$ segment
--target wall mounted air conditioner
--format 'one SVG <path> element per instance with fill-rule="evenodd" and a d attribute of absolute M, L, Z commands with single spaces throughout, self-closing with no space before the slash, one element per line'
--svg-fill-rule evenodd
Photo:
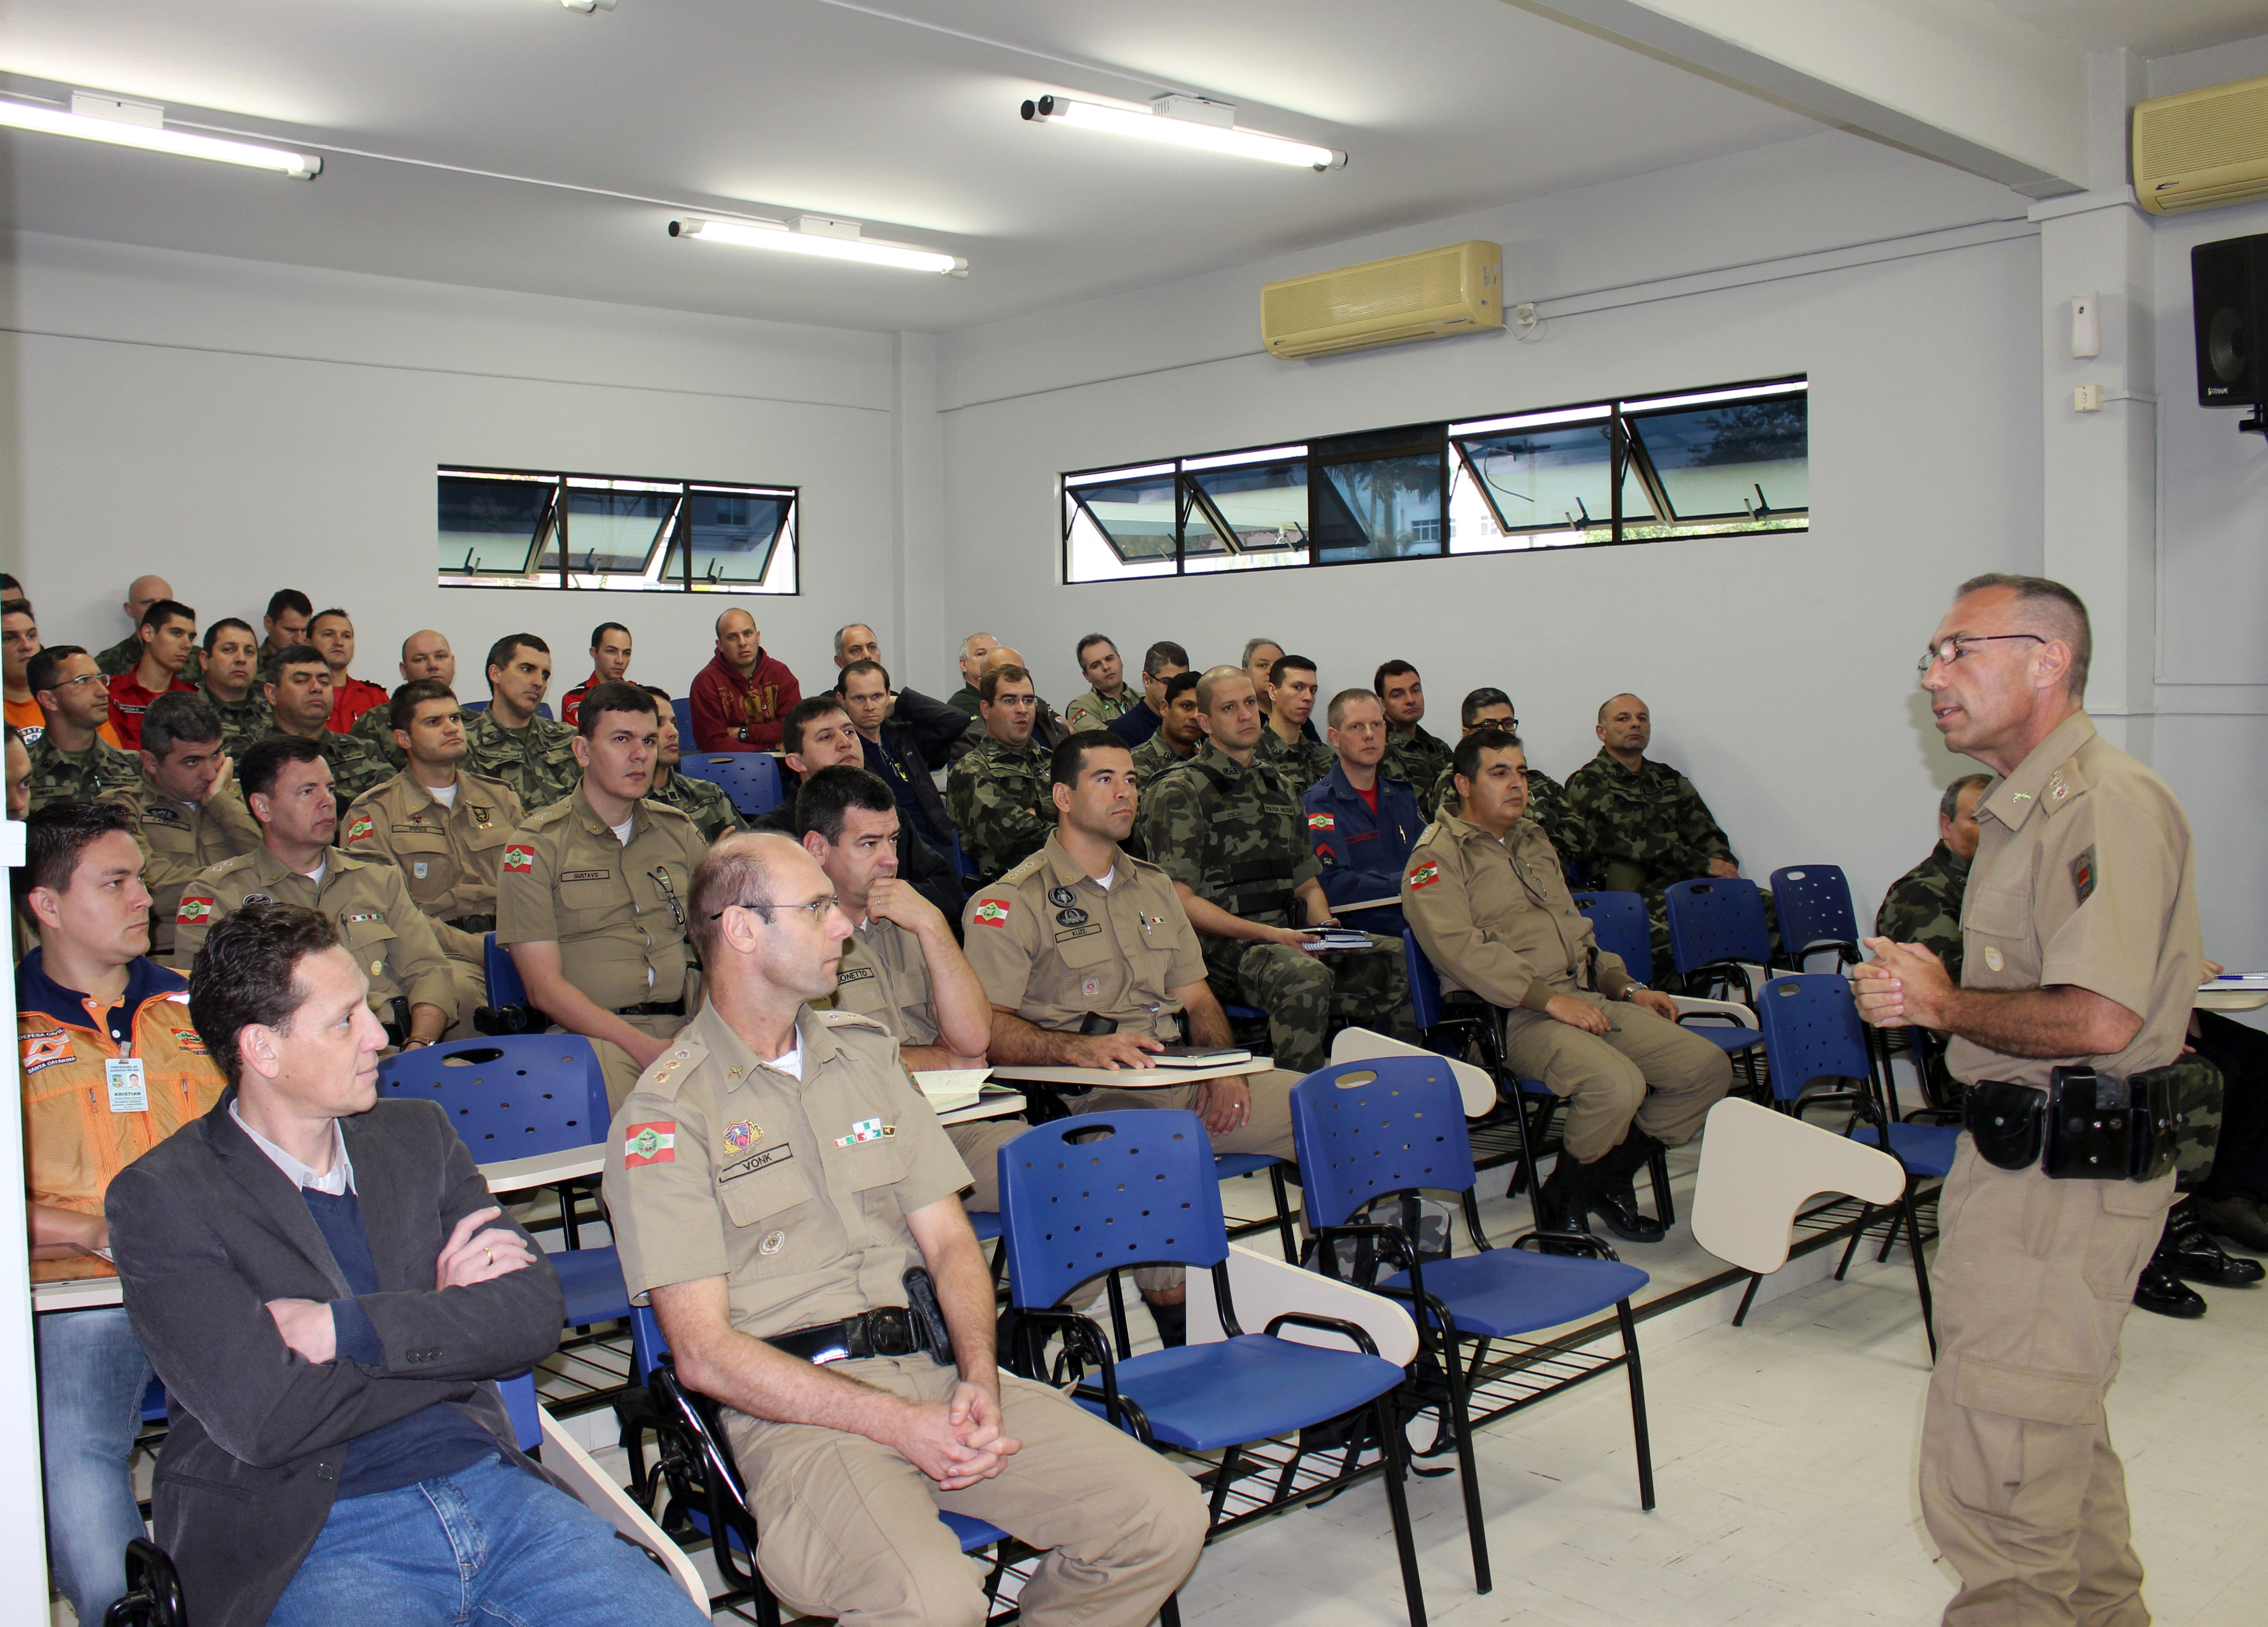
<path fill-rule="evenodd" d="M 1504 327 L 1500 245 L 1477 240 L 1264 284 L 1262 293 L 1263 338 L 1267 349 L 1280 357 L 1306 357 Z"/>
<path fill-rule="evenodd" d="M 2220 206 L 2268 195 L 2268 76 L 2140 102 L 2132 110 L 2132 164 L 2136 193 L 2144 208 L 2163 216 Z"/>

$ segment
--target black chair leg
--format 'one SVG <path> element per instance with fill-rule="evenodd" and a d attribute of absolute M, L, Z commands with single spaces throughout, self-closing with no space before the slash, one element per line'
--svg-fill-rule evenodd
<path fill-rule="evenodd" d="M 1933 1329 L 1933 1308 L 1926 1264 L 1923 1254 L 1917 1213 L 1910 1193 L 1901 1200 L 1917 1281 L 1918 1297 L 1925 1321 L 1926 1336 L 1933 1365 L 1936 1359 L 1938 1349 Z"/>
<path fill-rule="evenodd" d="M 1753 1273 L 1731 1324 L 1736 1327 L 1743 1326 L 1745 1319 L 1763 1279 L 1761 1274 Z"/>
<path fill-rule="evenodd" d="M 1652 1512 L 1656 1504 L 1651 1455 L 1650 1438 L 1635 1320 L 1627 1299 L 1617 1302 L 1617 1319 L 1621 1332 L 1631 1402 L 1634 1439 L 1638 1465 L 1642 1511 Z"/>
<path fill-rule="evenodd" d="M 1863 1207 L 1861 1217 L 1851 1237 L 1834 1276 L 1835 1280 L 1842 1281 L 1874 1212 L 1871 1205 Z"/>
<path fill-rule="evenodd" d="M 1381 1439 L 1381 1454 L 1385 1461 L 1384 1476 L 1410 1627 L 1426 1627 L 1425 1608 L 1408 1503 L 1405 1474 L 1406 1447 L 1390 1391 L 1373 1402 L 1373 1412 Z"/>
<path fill-rule="evenodd" d="M 1492 1592 L 1492 1570 L 1489 1556 L 1472 1440 L 1469 1392 L 1462 1366 L 1458 1359 L 1454 1331 L 1443 1330 L 1446 1405 L 1454 1433 L 1477 1594 Z"/>
<path fill-rule="evenodd" d="M 1279 1162 L 1268 1167 L 1285 1262 L 1296 1266 L 1300 1263 L 1299 1241 L 1294 1229 L 1293 1212 L 1284 1173 L 1284 1166 Z"/>
<path fill-rule="evenodd" d="M 1114 1270 L 1107 1275 L 1107 1292 L 1118 1359 L 1122 1361 L 1131 1358 L 1130 1337 L 1120 1273 Z"/>
<path fill-rule="evenodd" d="M 1651 1157 L 1649 1163 L 1658 1218 L 1666 1230 L 1675 1226 L 1676 1215 L 1671 1190 L 1666 1149 L 1658 1149 Z"/>

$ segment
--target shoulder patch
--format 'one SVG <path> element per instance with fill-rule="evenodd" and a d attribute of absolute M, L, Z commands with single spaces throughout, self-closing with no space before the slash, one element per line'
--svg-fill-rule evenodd
<path fill-rule="evenodd" d="M 973 924 L 996 927 L 1005 927 L 1012 912 L 1012 902 L 988 896 L 978 901 L 971 911 L 970 917 Z"/>
<path fill-rule="evenodd" d="M 182 895 L 177 909 L 176 924 L 185 925 L 203 924 L 211 918 L 216 906 L 216 899 L 210 892 L 190 890 Z"/>
<path fill-rule="evenodd" d="M 2070 866 L 2077 902 L 2082 905 L 2089 899 L 2099 880 L 2095 846 L 2090 845 L 2072 860 Z"/>
<path fill-rule="evenodd" d="M 1335 815 L 1328 813 L 1311 813 L 1307 817 L 1307 828 L 1313 830 L 1333 830 L 1336 826 Z"/>
<path fill-rule="evenodd" d="M 1434 884 L 1441 879 L 1439 863 L 1430 858 L 1412 867 L 1407 873 L 1406 883 L 1411 891 L 1415 892 Z"/>
<path fill-rule="evenodd" d="M 686 1039 L 670 1046 L 641 1076 L 634 1090 L 674 1101 L 686 1077 L 696 1070 L 707 1056 L 706 1047 Z"/>
<path fill-rule="evenodd" d="M 508 872 L 526 874 L 533 872 L 534 853 L 533 847 L 515 843 L 506 846 L 502 856 L 502 871 Z"/>
<path fill-rule="evenodd" d="M 352 814 L 344 834 L 344 841 L 353 843 L 369 840 L 376 834 L 377 821 L 370 812 L 365 811 Z"/>
<path fill-rule="evenodd" d="M 1035 851 L 1000 877 L 999 884 L 1003 886 L 1015 885 L 1026 880 L 1037 872 L 1044 861 L 1045 851 L 1044 843 L 1042 848 Z"/>

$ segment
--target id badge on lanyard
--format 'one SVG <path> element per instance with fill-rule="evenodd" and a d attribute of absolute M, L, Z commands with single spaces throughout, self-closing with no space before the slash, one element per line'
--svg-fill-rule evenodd
<path fill-rule="evenodd" d="M 104 1072 L 110 1111 L 114 1114 L 147 1112 L 150 1107 L 144 1061 L 137 1056 L 105 1059 Z"/>

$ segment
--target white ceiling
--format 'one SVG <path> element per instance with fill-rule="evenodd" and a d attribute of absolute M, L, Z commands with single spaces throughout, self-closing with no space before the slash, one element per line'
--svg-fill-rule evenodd
<path fill-rule="evenodd" d="M 2199 49 L 2268 32 L 2268 6 L 2260 0 L 1991 0 L 1998 8 L 2087 52 L 2124 47 L 2146 58 Z"/>
<path fill-rule="evenodd" d="M 21 229 L 450 282 L 860 328 L 944 329 L 1388 227 L 1801 136 L 1820 128 L 1804 118 L 1493 0 L 1425 0 L 1423 14 L 1361 0 L 877 0 L 900 14 L 1130 76 L 1087 70 L 814 0 L 621 0 L 615 12 L 570 13 L 553 0 L 8 0 L 0 19 L 0 89 L 56 97 L 76 85 L 164 101 L 169 118 L 745 213 L 827 212 L 866 221 L 868 234 L 947 249 L 973 262 L 962 281 L 670 241 L 671 208 L 339 154 L 309 183 L 17 131 L 0 133 L 6 224 Z M 1021 122 L 1020 101 L 1050 90 L 1139 102 L 1168 87 L 1237 101 L 1242 123 L 1349 151 L 1348 168 L 1322 174 Z"/>

